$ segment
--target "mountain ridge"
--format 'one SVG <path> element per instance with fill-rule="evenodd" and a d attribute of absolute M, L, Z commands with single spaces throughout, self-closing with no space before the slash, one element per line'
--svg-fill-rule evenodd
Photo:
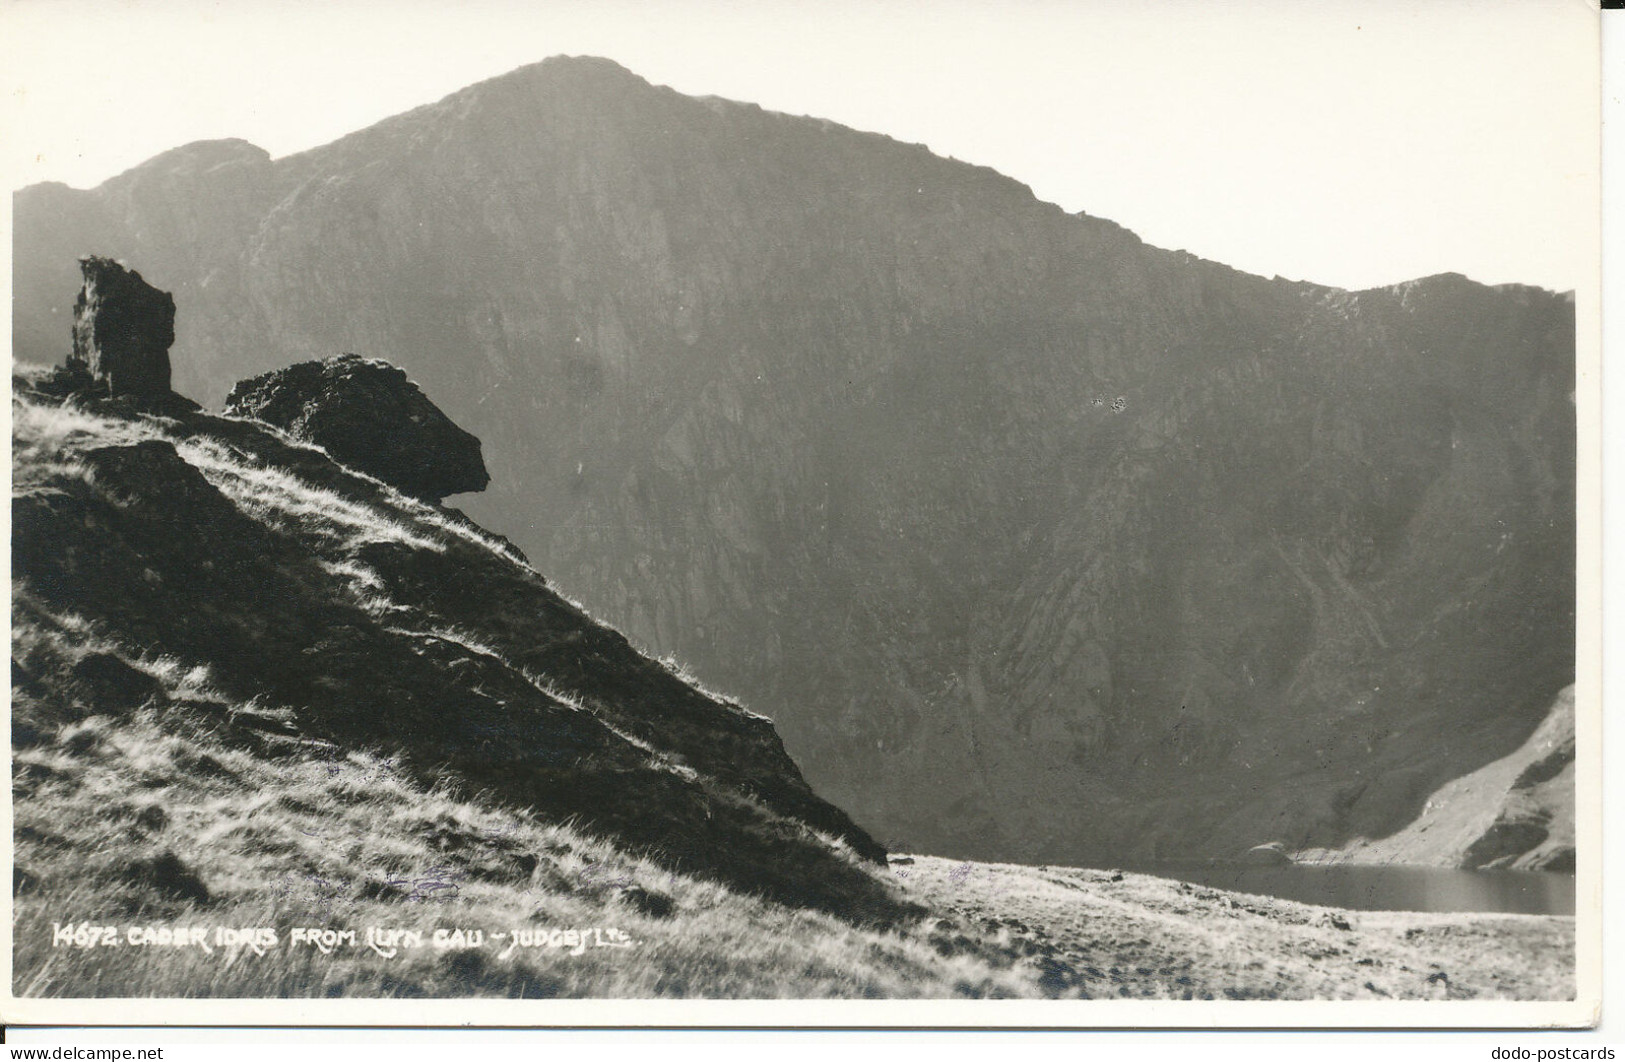
<path fill-rule="evenodd" d="M 728 109 L 739 109 L 871 138 L 884 143 L 928 152 L 934 159 L 1012 184 L 1035 202 L 1075 219 L 1110 226 L 1143 243 L 1142 239 L 1124 224 L 1081 210 L 1067 212 L 1057 204 L 1039 198 L 1026 183 L 991 166 L 936 153 L 928 144 L 900 139 L 879 131 L 865 130 L 811 114 L 767 109 L 757 104 L 716 94 L 688 96 L 673 88 L 652 82 L 612 59 L 603 56 L 557 54 L 459 88 L 434 101 L 425 102 L 327 142 L 276 156 L 249 140 L 234 136 L 202 138 L 168 149 L 86 188 L 55 180 L 39 181 L 14 190 L 14 196 L 30 193 L 37 189 L 61 189 L 74 192 L 95 191 L 164 162 L 193 157 L 203 152 L 221 152 L 217 162 L 251 161 L 280 164 L 335 147 L 339 144 L 398 122 L 424 116 L 501 84 L 514 83 L 559 71 L 583 72 L 594 71 L 665 94 Z M 1445 271 L 1350 290 L 1303 278 L 1289 278 L 1276 274 L 1268 279 L 1326 289 L 1360 292 L 1377 292 L 1444 278 L 1459 278 L 1499 290 L 1525 288 L 1562 294 L 1559 290 L 1516 282 L 1487 284 L 1455 271 Z M 1248 272 L 1182 249 L 1152 248 L 1262 279 L 1263 275 Z"/>

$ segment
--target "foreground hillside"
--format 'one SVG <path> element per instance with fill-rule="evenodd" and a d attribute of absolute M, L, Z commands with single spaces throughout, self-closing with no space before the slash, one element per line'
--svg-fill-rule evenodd
<path fill-rule="evenodd" d="M 446 509 L 416 501 L 262 425 L 170 403 L 161 411 L 64 392 L 62 372 L 26 369 L 14 377 L 13 783 L 15 810 L 14 992 L 26 996 L 669 996 L 1458 997 L 1561 998 L 1572 995 L 1572 918 L 1350 914 L 1204 890 L 1139 875 L 981 865 L 918 857 L 888 869 L 877 845 L 805 786 L 764 720 L 692 686 L 562 600 L 507 546 Z"/>
<path fill-rule="evenodd" d="M 882 929 L 755 897 L 651 862 L 574 829 L 410 782 L 385 755 L 263 756 L 147 712 L 125 719 L 96 718 L 51 744 L 18 753 L 19 858 L 29 869 L 17 901 L 15 992 L 20 995 L 308 996 L 361 998 L 430 996 L 583 997 L 1354 999 L 1565 999 L 1574 996 L 1574 919 L 1554 917 L 1346 912 L 1192 886 L 1140 874 L 958 862 L 921 856 L 877 875 L 924 913 Z M 273 927 L 278 943 L 267 948 L 51 947 L 52 930 L 66 918 L 113 926 L 123 939 L 131 927 Z M 366 946 L 366 927 L 416 931 L 423 941 L 388 958 Z M 625 933 L 624 941 L 580 947 L 554 931 L 595 929 Z M 434 930 L 484 930 L 479 946 L 438 949 Z M 356 940 L 294 945 L 294 928 L 354 931 Z"/>
<path fill-rule="evenodd" d="M 900 908 L 855 864 L 885 857 L 876 843 L 807 787 L 767 720 L 694 687 L 553 592 L 511 549 L 452 512 L 417 501 L 261 424 L 188 410 L 170 395 L 166 415 L 135 413 L 127 399 L 100 400 L 80 394 L 69 371 L 16 377 L 13 527 L 14 627 L 22 649 L 14 658 L 14 743 L 25 749 L 112 707 L 164 706 L 188 730 L 216 730 L 270 754 L 387 746 L 421 782 L 450 777 L 520 807 L 575 821 L 660 855 L 675 868 L 697 866 L 737 887 L 859 918 L 892 918 Z M 162 691 L 150 671 L 157 659 L 197 676 L 203 692 Z"/>
<path fill-rule="evenodd" d="M 240 140 L 184 145 L 88 191 L 47 184 L 16 195 L 14 344 L 21 357 L 54 361 L 67 324 L 75 256 L 91 249 L 131 259 L 189 308 L 177 335 L 176 386 L 213 404 L 245 376 L 346 350 L 396 361 L 484 444 L 494 483 L 465 508 L 636 643 L 681 658 L 706 682 L 771 709 L 786 746 L 813 785 L 889 846 L 1016 861 L 1234 856 L 1259 843 L 1332 846 L 1401 829 L 1439 786 L 1515 750 L 1574 676 L 1574 303 L 1560 294 L 1445 275 L 1359 293 L 1250 275 L 1145 243 L 1107 220 L 1065 213 L 1007 177 L 875 135 L 654 86 L 606 60 L 552 59 L 482 83 L 319 148 L 279 160 Z"/>

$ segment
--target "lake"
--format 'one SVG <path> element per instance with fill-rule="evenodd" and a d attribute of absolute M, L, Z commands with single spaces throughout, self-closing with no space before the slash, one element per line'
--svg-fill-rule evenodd
<path fill-rule="evenodd" d="M 1273 896 L 1307 903 L 1360 910 L 1396 910 L 1430 912 L 1465 911 L 1565 915 L 1575 914 L 1575 877 L 1571 874 L 1502 870 L 1480 870 L 1384 865 L 1317 865 L 1259 866 L 1197 862 L 1122 865 L 1122 869 L 1182 880 L 1213 888 Z"/>

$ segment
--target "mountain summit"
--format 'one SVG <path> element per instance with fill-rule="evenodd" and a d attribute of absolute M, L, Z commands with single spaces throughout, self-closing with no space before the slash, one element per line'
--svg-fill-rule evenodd
<path fill-rule="evenodd" d="M 1333 846 L 1398 830 L 1439 786 L 1518 749 L 1574 674 L 1575 531 L 1574 310 L 1570 297 L 1444 275 L 1360 293 L 1255 276 L 1145 243 L 1110 221 L 1066 214 L 1007 177 L 874 134 L 655 87 L 605 60 L 555 59 L 482 83 L 319 148 L 276 161 L 237 141 L 177 149 L 86 192 L 45 185 L 16 195 L 14 351 L 49 362 L 68 332 L 73 260 L 88 249 L 127 258 L 190 309 L 174 343 L 176 388 L 217 404 L 237 379 L 343 351 L 388 356 L 482 441 L 493 484 L 466 508 L 632 639 L 770 712 L 809 781 L 887 842 L 959 855 L 1040 861 L 1239 854 L 1260 843 Z"/>

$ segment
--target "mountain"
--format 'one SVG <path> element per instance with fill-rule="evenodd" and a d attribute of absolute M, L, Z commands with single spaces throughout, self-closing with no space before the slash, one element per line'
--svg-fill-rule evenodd
<path fill-rule="evenodd" d="M 14 352 L 26 360 L 59 361 L 81 253 L 126 257 L 191 310 L 177 326 L 175 388 L 214 405 L 239 378 L 343 351 L 395 361 L 483 444 L 493 486 L 459 503 L 631 640 L 770 714 L 810 784 L 890 846 L 1037 863 L 1240 853 L 1258 842 L 1329 846 L 1399 830 L 1437 787 L 1517 749 L 1574 676 L 1575 495 L 1574 310 L 1571 296 L 1444 275 L 1359 293 L 1252 275 L 1149 245 L 1110 221 L 1065 213 L 1007 177 L 874 134 L 653 86 L 606 60 L 558 58 L 520 69 L 311 151 L 276 160 L 240 140 L 191 144 L 86 191 L 45 184 L 15 195 Z"/>

